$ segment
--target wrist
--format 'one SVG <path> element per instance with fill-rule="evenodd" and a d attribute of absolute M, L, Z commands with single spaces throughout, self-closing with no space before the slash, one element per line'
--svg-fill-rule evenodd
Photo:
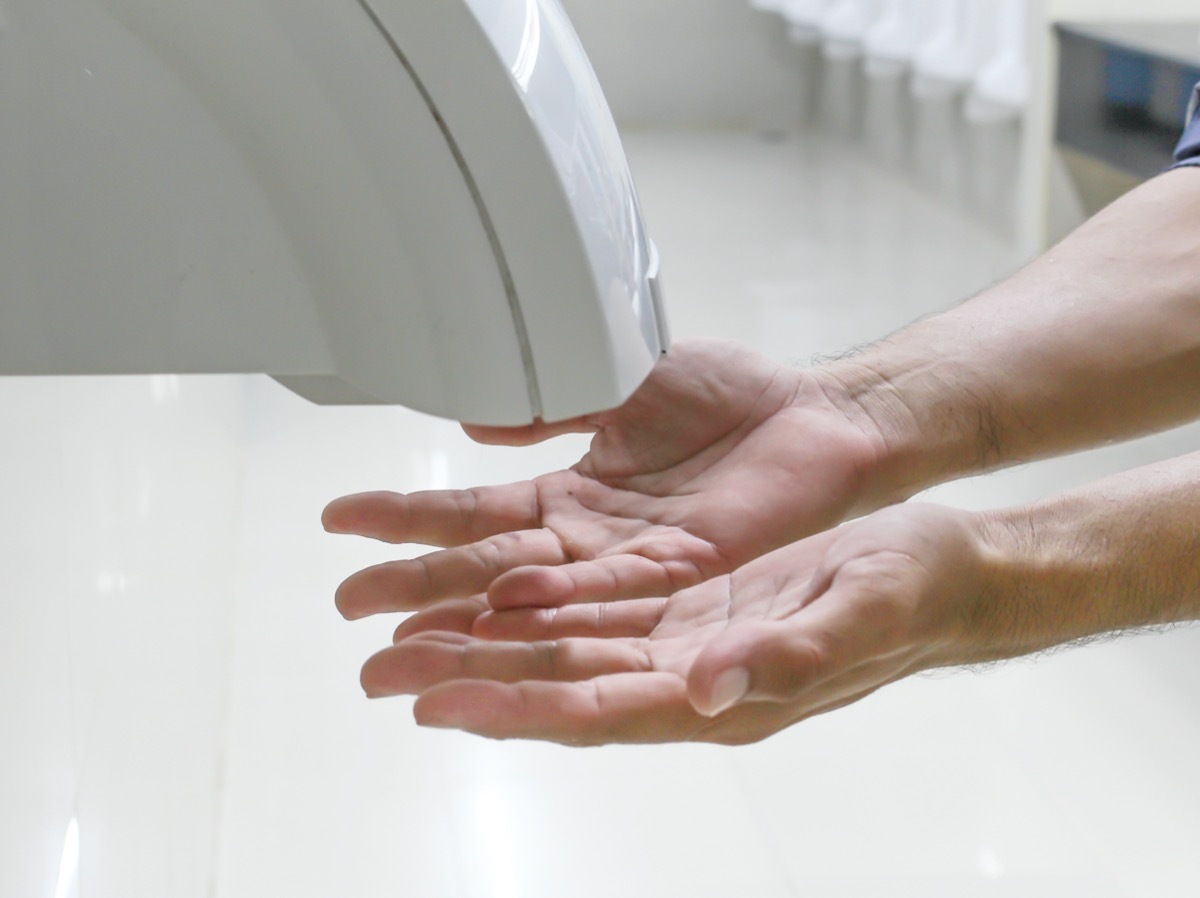
<path fill-rule="evenodd" d="M 909 498 L 917 489 L 906 490 L 901 478 L 897 477 L 895 429 L 873 415 L 874 406 L 858 399 L 843 382 L 823 367 L 796 371 L 797 381 L 792 403 L 796 416 L 795 439 L 820 446 L 822 455 L 831 457 L 822 462 L 830 474 L 830 483 L 839 483 L 843 498 L 837 519 L 830 524 L 867 514 Z"/>
<path fill-rule="evenodd" d="M 978 661 L 991 661 L 1035 653 L 1055 646 L 1152 622 L 1131 616 L 1121 570 L 1126 566 L 1125 550 L 1095 523 L 1073 497 L 979 514 L 989 561 L 982 588 L 968 618 L 975 644 L 986 647 Z"/>
<path fill-rule="evenodd" d="M 948 361 L 896 358 L 894 354 L 888 359 L 856 358 L 834 363 L 816 371 L 830 402 L 873 439 L 879 449 L 864 484 L 867 494 L 882 500 L 880 504 L 904 500 L 929 487 L 971 473 L 997 467 L 1001 462 L 997 417 L 986 389 L 971 384 L 971 378 Z"/>

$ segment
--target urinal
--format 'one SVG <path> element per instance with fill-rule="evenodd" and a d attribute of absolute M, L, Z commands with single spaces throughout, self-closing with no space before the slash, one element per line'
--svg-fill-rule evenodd
<path fill-rule="evenodd" d="M 913 57 L 925 31 L 925 19 L 922 8 L 928 6 L 928 0 L 885 0 L 881 13 L 864 38 L 864 57 L 863 70 L 865 78 L 864 119 L 864 144 L 875 159 L 892 168 L 906 168 L 911 154 L 913 111 L 909 88 Z"/>
<path fill-rule="evenodd" d="M 1023 120 L 1029 103 L 1031 72 L 1029 63 L 1028 0 L 997 0 L 995 19 L 997 42 L 991 58 L 987 60 L 972 83 L 964 108 L 968 140 L 968 168 L 965 184 L 968 203 L 987 225 L 1006 237 L 1013 238 L 1017 208 L 1017 186 L 1020 181 Z"/>
<path fill-rule="evenodd" d="M 874 21 L 875 5 L 874 0 L 835 0 L 822 17 L 820 24 L 823 54 L 832 59 L 849 58 L 862 59 L 864 40 Z"/>
<path fill-rule="evenodd" d="M 922 10 L 928 6 L 928 0 L 883 0 L 882 11 L 864 36 L 864 53 L 866 74 L 870 77 L 890 78 L 908 74 L 918 45 L 924 36 L 926 16 L 922 15 Z"/>
<path fill-rule="evenodd" d="M 562 418 L 617 405 L 636 388 L 669 344 L 657 281 L 658 259 L 645 227 L 617 131 L 592 69 L 558 0 L 169 0 L 79 0 L 66 5 L 36 0 L 4 0 L 0 48 L 0 162 L 0 375 L 266 372 L 305 397 L 324 403 L 395 403 L 458 420 L 497 425 Z"/>
<path fill-rule="evenodd" d="M 864 89 L 862 66 L 864 40 L 872 25 L 875 13 L 875 0 L 835 0 L 825 11 L 819 23 L 823 72 L 821 109 L 823 122 L 830 132 L 841 137 L 855 138 L 861 133 L 863 119 Z"/>
<path fill-rule="evenodd" d="M 915 51 L 911 86 L 915 116 L 914 149 L 914 168 L 920 181 L 936 193 L 956 202 L 962 202 L 966 149 L 962 108 L 965 96 L 979 69 L 986 17 L 992 5 L 972 0 L 939 0 L 932 33 Z"/>
<path fill-rule="evenodd" d="M 821 23 L 830 4 L 830 0 L 782 0 L 781 11 L 788 26 L 789 39 L 795 44 L 802 46 L 818 46 L 821 41 Z"/>
<path fill-rule="evenodd" d="M 787 27 L 787 35 L 797 57 L 802 80 L 801 88 L 800 123 L 803 128 L 812 128 L 820 125 L 824 78 L 824 63 L 821 52 L 821 21 L 829 5 L 829 0 L 784 0 L 781 6 L 781 12 Z"/>
<path fill-rule="evenodd" d="M 1028 8 L 1029 0 L 994 0 L 994 23 L 997 40 L 991 56 L 985 62 L 972 83 L 967 105 L 967 115 L 974 120 L 1002 120 L 1020 118 L 1029 103 L 1031 73 L 1029 59 Z"/>

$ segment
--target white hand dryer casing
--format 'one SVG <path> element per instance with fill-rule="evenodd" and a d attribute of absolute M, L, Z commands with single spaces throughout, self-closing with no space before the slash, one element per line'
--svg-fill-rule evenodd
<path fill-rule="evenodd" d="M 657 255 L 649 242 L 615 126 L 586 57 L 556 0 L 0 0 L 0 374 L 267 372 L 311 400 L 330 403 L 391 402 L 476 424 L 514 424 L 563 418 L 617 405 L 641 382 L 668 343 L 657 285 Z"/>

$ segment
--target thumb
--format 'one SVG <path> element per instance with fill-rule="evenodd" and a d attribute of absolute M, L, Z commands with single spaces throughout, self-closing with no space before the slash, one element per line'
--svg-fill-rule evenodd
<path fill-rule="evenodd" d="M 792 700 L 800 693 L 823 678 L 828 665 L 826 651 L 812 633 L 784 622 L 765 622 L 729 630 L 714 639 L 694 661 L 688 676 L 688 693 L 690 702 L 697 712 L 709 717 L 714 717 L 736 705 L 748 701 L 783 702 Z"/>
<path fill-rule="evenodd" d="M 530 425 L 508 427 L 480 425 L 462 423 L 462 429 L 470 439 L 481 444 L 516 447 L 530 446 L 566 434 L 595 432 L 599 426 L 595 415 L 588 415 L 557 422 L 546 422 L 539 419 Z"/>

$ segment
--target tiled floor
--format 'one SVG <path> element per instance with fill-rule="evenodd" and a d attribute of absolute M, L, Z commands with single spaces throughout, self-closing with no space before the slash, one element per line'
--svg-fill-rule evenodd
<path fill-rule="evenodd" d="M 916 678 L 754 747 L 567 748 L 499 743 L 414 727 L 406 700 L 367 703 L 356 685 L 360 661 L 388 640 L 394 621 L 341 622 L 330 599 L 338 580 L 361 566 L 410 551 L 324 535 L 316 518 L 329 497 L 365 488 L 413 489 L 508 481 L 566 465 L 582 451 L 577 437 L 524 451 L 476 447 L 452 425 L 396 409 L 317 409 L 262 378 L 0 382 L 0 404 L 14 436 L 0 446 L 5 597 L 0 616 L 0 895 L 93 898 L 330 898 L 547 898 L 626 895 L 638 898 L 1159 898 L 1194 894 L 1200 879 L 1200 631 L 1138 637 L 991 670 Z M 843 350 L 980 289 L 1013 264 L 996 240 L 837 146 L 812 138 L 640 134 L 627 141 L 653 235 L 660 246 L 675 337 L 726 336 L 788 362 Z M 938 489 L 934 500 L 975 507 L 1015 502 L 1196 446 L 1196 428 Z M 79 819 L 80 874 L 56 893 L 64 837 L 71 817 Z"/>

